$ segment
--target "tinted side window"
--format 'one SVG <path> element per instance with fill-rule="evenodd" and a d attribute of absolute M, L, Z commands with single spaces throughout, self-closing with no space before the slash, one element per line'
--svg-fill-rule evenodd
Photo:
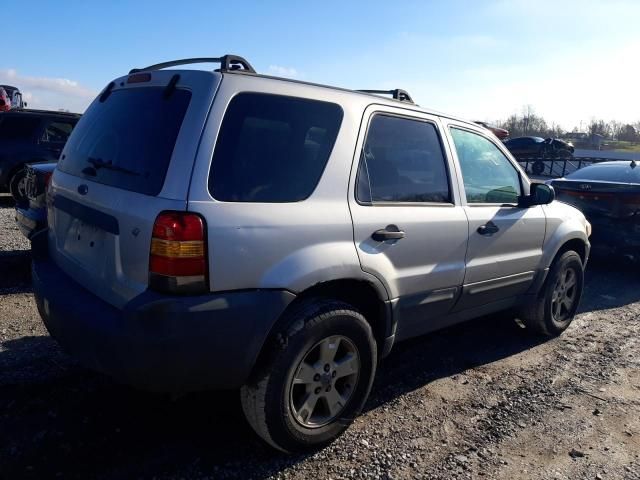
<path fill-rule="evenodd" d="M 36 132 L 41 123 L 41 119 L 34 116 L 12 115 L 7 115 L 0 118 L 0 139 L 9 140 L 21 140 L 31 138 Z"/>
<path fill-rule="evenodd" d="M 252 93 L 242 93 L 233 98 L 224 117 L 214 152 L 209 180 L 209 191 L 216 200 L 236 202 L 294 202 L 303 200 L 311 195 L 321 176 L 331 152 L 341 124 L 343 113 L 340 106 L 330 103 L 283 96 Z"/>
<path fill-rule="evenodd" d="M 66 142 L 73 129 L 73 124 L 68 122 L 58 121 L 51 121 L 46 127 L 43 132 L 41 137 L 41 141 L 46 142 L 62 143 Z"/>
<path fill-rule="evenodd" d="M 461 168 L 468 203 L 517 203 L 517 199 L 521 192 L 520 178 L 517 171 L 508 159 L 492 142 L 478 134 L 452 127 L 451 131 Z"/>
<path fill-rule="evenodd" d="M 428 122 L 379 114 L 372 118 L 361 156 L 356 193 L 357 199 L 364 202 L 451 202 L 446 164 L 441 144 L 435 125 Z"/>

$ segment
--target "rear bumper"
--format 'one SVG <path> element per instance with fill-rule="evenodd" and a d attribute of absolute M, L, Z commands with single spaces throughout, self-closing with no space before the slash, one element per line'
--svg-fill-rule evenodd
<path fill-rule="evenodd" d="M 34 234 L 46 227 L 46 209 L 41 209 L 35 210 L 16 207 L 16 218 L 19 229 L 23 235 L 30 239 Z"/>
<path fill-rule="evenodd" d="M 599 221 L 599 219 L 589 220 L 592 224 L 593 232 L 590 240 L 595 254 L 601 255 L 605 254 L 616 255 L 631 255 L 635 257 L 640 256 L 640 223 L 636 222 L 622 221 Z"/>
<path fill-rule="evenodd" d="M 214 389 L 238 388 L 246 381 L 272 325 L 295 296 L 287 291 L 265 290 L 240 291 L 199 296 L 172 297 L 148 291 L 131 300 L 122 311 L 106 303 L 78 284 L 57 267 L 51 260 L 35 255 L 32 270 L 34 291 L 38 309 L 48 330 L 66 351 L 86 367 L 105 373 L 124 383 L 152 391 L 181 392 Z"/>

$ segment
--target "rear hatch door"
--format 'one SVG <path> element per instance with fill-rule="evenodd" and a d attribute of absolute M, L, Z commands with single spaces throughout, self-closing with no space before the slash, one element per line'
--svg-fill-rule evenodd
<path fill-rule="evenodd" d="M 206 118 L 221 78 L 220 74 L 200 71 L 168 70 L 139 73 L 115 80 L 91 105 L 78 123 L 64 149 L 51 183 L 48 211 L 50 256 L 63 270 L 79 283 L 110 304 L 120 307 L 147 288 L 150 244 L 154 220 L 164 210 L 185 210 L 193 164 Z"/>

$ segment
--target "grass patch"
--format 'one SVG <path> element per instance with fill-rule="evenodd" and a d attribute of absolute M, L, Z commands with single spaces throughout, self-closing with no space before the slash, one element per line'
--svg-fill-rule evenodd
<path fill-rule="evenodd" d="M 640 153 L 640 143 L 623 141 L 607 141 L 605 149 L 610 150 L 626 152 L 636 152 Z"/>

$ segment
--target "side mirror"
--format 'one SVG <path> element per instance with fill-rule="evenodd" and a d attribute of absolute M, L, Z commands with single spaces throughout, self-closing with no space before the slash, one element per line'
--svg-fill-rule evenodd
<path fill-rule="evenodd" d="M 523 208 L 528 208 L 532 206 L 550 204 L 555 198 L 555 192 L 552 186 L 540 183 L 532 183 L 530 186 L 530 194 L 527 196 L 521 196 L 519 199 L 519 206 Z"/>

